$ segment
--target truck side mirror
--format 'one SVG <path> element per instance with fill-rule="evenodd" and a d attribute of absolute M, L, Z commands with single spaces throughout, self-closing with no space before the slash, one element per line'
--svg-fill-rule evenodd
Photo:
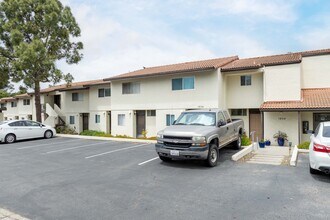
<path fill-rule="evenodd" d="M 222 120 L 219 120 L 217 123 L 217 127 L 220 127 L 226 125 L 226 122 Z"/>
<path fill-rule="evenodd" d="M 176 122 L 176 121 L 175 119 L 172 123 L 173 126 Z"/>

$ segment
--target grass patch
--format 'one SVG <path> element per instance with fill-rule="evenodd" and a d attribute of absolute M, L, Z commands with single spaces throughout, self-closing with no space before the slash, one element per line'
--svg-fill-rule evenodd
<path fill-rule="evenodd" d="M 107 133 L 100 131 L 90 130 L 86 130 L 82 132 L 81 131 L 80 135 L 86 136 L 90 136 L 105 137 L 113 137 L 111 134 L 107 134 Z"/>
<path fill-rule="evenodd" d="M 300 144 L 297 146 L 299 150 L 300 149 L 309 149 L 310 142 L 306 141 L 307 142 L 304 142 Z"/>

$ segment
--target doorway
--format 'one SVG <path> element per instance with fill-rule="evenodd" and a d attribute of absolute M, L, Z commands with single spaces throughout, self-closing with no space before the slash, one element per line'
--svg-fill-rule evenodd
<path fill-rule="evenodd" d="M 84 113 L 82 114 L 83 120 L 83 131 L 88 130 L 89 130 L 89 113 Z"/>
<path fill-rule="evenodd" d="M 61 107 L 61 95 L 54 95 L 54 104 L 56 104 L 60 109 Z"/>
<path fill-rule="evenodd" d="M 318 126 L 320 122 L 329 121 L 330 121 L 330 113 L 314 113 L 313 116 L 313 130 L 315 130 L 317 126 Z"/>
<path fill-rule="evenodd" d="M 258 137 L 258 140 L 261 140 L 263 137 L 262 120 L 262 115 L 259 109 L 249 109 L 249 130 L 250 132 L 255 131 L 255 132 L 254 140 L 256 141 Z"/>
<path fill-rule="evenodd" d="M 136 113 L 136 131 L 137 137 L 141 137 L 143 136 L 143 132 L 146 128 L 146 111 L 144 110 L 137 110 Z"/>
<path fill-rule="evenodd" d="M 106 122 L 107 120 L 107 125 L 106 130 L 107 128 L 107 133 L 111 134 L 111 111 L 107 111 L 106 113 L 107 117 Z"/>

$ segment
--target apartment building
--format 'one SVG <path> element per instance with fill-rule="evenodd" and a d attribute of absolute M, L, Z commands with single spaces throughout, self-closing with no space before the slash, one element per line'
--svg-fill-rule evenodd
<path fill-rule="evenodd" d="M 233 118 L 240 118 L 244 120 L 246 133 L 255 132 L 255 138 L 273 140 L 273 135 L 279 130 L 288 134 L 288 139 L 293 145 L 309 140 L 308 130 L 314 130 L 318 123 L 330 119 L 330 49 L 319 50 L 241 59 L 236 56 L 146 68 L 101 80 L 86 81 L 52 87 L 42 90 L 42 101 L 44 108 L 44 122 L 53 126 L 62 122 L 74 128 L 78 133 L 84 130 L 98 130 L 118 135 L 125 135 L 133 137 L 148 136 L 156 136 L 157 132 L 172 124 L 182 111 L 193 109 L 224 108 L 229 110 Z M 9 119 L 29 117 L 28 110 L 23 111 L 13 105 L 23 106 L 18 104 L 26 99 L 31 98 L 31 94 L 23 97 L 4 98 L 0 100 L 4 119 Z M 30 109 L 34 118 L 34 102 L 32 98 Z"/>

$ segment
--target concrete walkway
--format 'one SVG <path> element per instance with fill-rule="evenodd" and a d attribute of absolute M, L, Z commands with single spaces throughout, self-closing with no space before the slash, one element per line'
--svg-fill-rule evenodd
<path fill-rule="evenodd" d="M 253 155 L 248 161 L 247 159 L 247 163 L 263 164 L 274 165 L 280 165 L 284 162 L 286 158 L 290 156 L 290 152 L 289 147 L 269 146 L 264 147 L 266 148 L 259 148 L 252 153 Z"/>

